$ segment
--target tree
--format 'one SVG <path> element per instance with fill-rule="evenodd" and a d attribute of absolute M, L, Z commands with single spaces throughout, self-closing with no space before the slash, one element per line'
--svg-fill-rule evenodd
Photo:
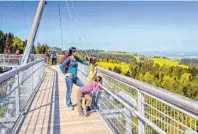
<path fill-rule="evenodd" d="M 122 72 L 122 71 L 121 67 L 119 67 L 115 66 L 113 69 L 114 72 L 121 74 Z"/>
<path fill-rule="evenodd" d="M 5 37 L 6 49 L 8 49 L 12 50 L 12 40 L 14 36 L 12 35 L 14 34 L 9 33 L 7 34 L 6 32 Z"/>
<path fill-rule="evenodd" d="M 4 35 L 3 30 L 2 32 L 0 29 L 0 53 L 4 53 L 5 45 L 4 40 L 5 42 Z"/>
<path fill-rule="evenodd" d="M 41 54 L 42 52 L 41 45 L 38 41 L 38 43 L 36 47 L 36 53 Z"/>
<path fill-rule="evenodd" d="M 144 81 L 144 76 L 141 72 L 138 76 L 138 80 L 143 81 Z"/>
<path fill-rule="evenodd" d="M 168 90 L 171 90 L 172 86 L 174 82 L 175 81 L 172 81 L 170 76 L 166 75 L 165 75 L 163 79 L 162 86 L 164 88 Z"/>
<path fill-rule="evenodd" d="M 192 78 L 192 75 L 189 73 L 185 73 L 181 76 L 180 83 L 181 85 L 186 86 L 187 86 L 187 85 Z"/>
<path fill-rule="evenodd" d="M 193 81 L 195 80 L 192 81 L 187 84 L 187 85 L 182 88 L 183 94 L 185 96 L 189 98 L 191 98 L 195 100 L 198 100 L 198 85 L 197 81 Z"/>
<path fill-rule="evenodd" d="M 131 75 L 130 71 L 129 70 L 125 73 L 125 77 L 126 76 L 130 77 Z"/>
<path fill-rule="evenodd" d="M 46 44 L 41 45 L 39 42 L 36 47 L 36 53 L 41 54 L 45 54 L 45 52 L 46 52 L 50 49 L 48 45 Z"/>
<path fill-rule="evenodd" d="M 181 77 L 181 74 L 182 68 L 177 66 L 175 67 L 173 67 L 173 76 L 175 76 L 179 78 Z"/>
<path fill-rule="evenodd" d="M 45 45 L 42 45 L 42 50 L 43 54 L 49 50 L 50 49 L 48 45 L 47 44 L 43 44 Z"/>
<path fill-rule="evenodd" d="M 198 74 L 198 69 L 195 67 L 189 67 L 188 72 L 189 70 L 189 74 L 190 72 L 193 78 Z"/>
<path fill-rule="evenodd" d="M 12 42 L 13 42 L 13 43 L 12 47 L 13 45 L 12 50 L 14 52 L 17 50 L 19 50 L 22 54 L 25 48 L 25 45 L 24 40 L 23 42 L 20 38 L 16 37 L 15 37 Z"/>
<path fill-rule="evenodd" d="M 0 66 L 0 74 L 3 73 L 3 70 Z"/>
<path fill-rule="evenodd" d="M 138 64 L 136 64 L 132 67 L 134 68 L 130 68 L 133 70 L 131 70 L 132 74 L 132 77 L 135 78 L 137 77 L 135 76 L 138 76 L 140 69 L 140 68 Z"/>
<path fill-rule="evenodd" d="M 146 72 L 145 76 L 144 74 L 144 81 L 149 83 L 152 84 L 154 83 L 154 79 L 153 74 L 152 76 L 149 72 Z"/>

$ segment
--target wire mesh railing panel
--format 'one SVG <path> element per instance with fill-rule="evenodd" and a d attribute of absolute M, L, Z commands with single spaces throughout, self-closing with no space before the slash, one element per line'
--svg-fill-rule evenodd
<path fill-rule="evenodd" d="M 0 75 L 0 86 L 1 84 L 0 93 L 0 132 L 1 134 L 5 134 L 10 133 L 11 130 L 15 124 L 18 118 L 27 108 L 26 106 L 30 100 L 31 95 L 33 95 L 33 93 L 40 84 L 44 75 L 44 60 L 39 60 L 28 64 L 12 70 L 4 74 Z"/>
<path fill-rule="evenodd" d="M 123 83 L 118 80 L 116 80 L 116 79 L 109 76 L 101 72 L 96 73 L 101 76 L 103 78 L 103 82 L 102 85 L 112 92 L 119 96 L 119 95 L 123 93 L 128 95 L 133 102 L 130 102 L 134 105 L 132 106 L 137 109 L 138 107 L 138 90 L 136 88 L 129 86 L 124 83 Z"/>
<path fill-rule="evenodd" d="M 77 72 L 78 77 L 83 81 L 84 84 L 86 82 L 88 74 L 88 67 L 84 65 L 80 64 L 78 64 L 78 74 Z"/>
<path fill-rule="evenodd" d="M 11 128 L 14 124 L 17 118 L 17 110 L 16 105 L 17 103 L 15 98 L 16 92 L 13 92 L 10 96 L 5 99 L 4 102 L 3 101 L 0 105 L 0 133 L 4 134 L 9 133 L 9 132 L 11 129 Z"/>
<path fill-rule="evenodd" d="M 100 105 L 99 111 L 103 118 L 109 125 L 112 130 L 116 133 L 122 134 L 126 134 L 137 133 L 138 126 L 137 117 L 133 116 L 132 115 L 131 110 L 126 107 L 120 102 L 118 101 L 109 94 L 107 92 L 103 92 L 100 96 L 99 107 Z"/>
<path fill-rule="evenodd" d="M 128 93 L 129 93 L 132 98 L 136 100 L 137 104 L 136 110 L 149 120 L 154 123 L 157 127 L 161 129 L 165 132 L 169 134 L 175 134 L 194 133 L 192 134 L 198 133 L 198 128 L 197 130 L 198 124 L 198 115 L 190 112 L 191 111 L 186 110 L 184 106 L 182 107 L 177 106 L 170 102 L 159 98 L 156 94 L 156 96 L 153 95 L 140 90 L 137 83 L 127 84 L 130 82 L 124 83 L 124 80 L 122 81 L 119 79 L 123 77 L 117 73 L 116 76 L 114 76 L 109 75 L 103 71 L 101 72 L 99 71 L 100 75 L 102 76 L 104 80 L 109 82 L 105 82 L 102 84 L 113 92 L 118 95 L 121 90 L 123 90 Z M 144 123 L 144 128 L 146 133 L 154 133 L 152 128 L 148 125 Z M 165 96 L 165 98 L 169 98 L 171 96 Z M 182 96 L 179 100 L 183 101 Z M 125 77 L 125 79 L 129 80 L 129 79 Z M 193 100 L 191 102 L 195 103 Z M 140 83 L 143 84 L 145 83 Z M 125 86 L 122 85 L 124 84 Z"/>
<path fill-rule="evenodd" d="M 44 71 L 44 62 L 40 62 L 42 63 L 39 63 L 35 66 L 31 66 L 33 67 L 29 68 L 23 72 L 19 73 L 22 75 L 20 75 L 21 81 L 20 80 L 21 85 L 19 87 L 19 91 L 20 97 L 19 95 L 20 102 L 19 100 L 20 104 L 20 110 L 22 110 L 25 106 L 26 105 L 28 100 L 36 88 L 37 84 L 38 85 L 40 79 L 41 81 L 42 75 L 40 74 L 44 74 L 43 69 Z"/>
<path fill-rule="evenodd" d="M 145 83 L 137 81 L 127 77 L 103 69 L 99 69 L 96 74 L 102 76 L 103 80 L 101 86 L 103 88 L 102 93 L 99 98 L 99 112 L 103 118 L 107 123 L 113 132 L 117 134 L 122 133 L 122 134 L 129 133 L 140 133 L 153 134 L 157 133 L 180 134 L 198 134 L 198 115 L 196 114 L 196 110 L 186 109 L 190 104 L 190 103 L 183 104 L 179 105 L 175 105 L 177 101 L 180 103 L 185 101 L 194 103 L 196 108 L 198 106 L 197 102 L 189 99 L 186 99 L 178 95 L 174 95 L 180 100 L 178 101 L 175 97 L 171 98 L 174 94 L 159 88 L 153 89 L 154 87 Z M 87 66 L 81 65 L 80 63 L 78 76 L 85 82 L 88 72 L 87 71 Z M 164 92 L 164 99 L 156 92 L 160 91 L 163 95 Z M 176 102 L 167 101 L 169 98 Z M 130 107 L 126 107 L 127 104 Z M 154 90 L 152 92 L 149 90 Z M 143 87 L 145 87 L 143 91 Z"/>
<path fill-rule="evenodd" d="M 198 133 L 198 117 L 196 116 L 191 115 L 189 112 L 175 106 L 169 103 L 165 102 L 150 95 L 146 94 L 144 94 L 144 98 L 145 98 L 144 102 L 140 102 L 143 103 L 145 106 L 145 114 L 146 118 L 147 118 L 154 123 L 168 134 L 183 134 L 188 132 L 193 133 Z"/>
<path fill-rule="evenodd" d="M 14 85 L 15 81 L 15 77 L 11 76 L 13 77 L 11 77 L 4 81 L 0 83 L 0 99 L 4 98 L 11 90 L 13 85 Z"/>
<path fill-rule="evenodd" d="M 10 67 L 15 66 L 19 66 L 21 64 L 21 60 L 23 55 L 13 55 L 15 54 L 8 55 L 4 54 L 0 54 L 0 66 L 8 66 L 8 67 L 12 66 Z M 31 54 L 29 59 L 29 63 L 30 62 L 34 61 L 40 58 L 43 58 L 44 60 L 45 56 L 46 55 L 40 54 Z"/>
<path fill-rule="evenodd" d="M 146 126 L 146 127 L 150 132 L 151 133 L 160 133 L 158 132 L 164 133 L 164 132 L 151 122 L 143 117 L 143 113 L 141 113 L 140 109 L 144 110 L 145 109 L 140 108 L 141 102 L 139 98 L 140 98 L 140 93 L 138 89 L 118 80 L 115 78 L 108 76 L 109 75 L 99 71 L 96 74 L 102 76 L 103 80 L 102 79 L 101 89 L 102 93 L 100 94 L 98 103 L 99 107 L 98 111 L 101 115 L 104 120 L 115 134 L 128 134 L 145 133 L 144 127 Z M 81 64 L 79 65 L 78 74 L 79 78 L 85 81 L 88 73 L 87 68 L 88 67 Z"/>
<path fill-rule="evenodd" d="M 20 63 L 22 56 L 21 55 L 17 56 L 19 55 L 8 55 L 0 54 L 0 64 L 5 65 L 3 66 L 8 65 L 20 65 Z"/>

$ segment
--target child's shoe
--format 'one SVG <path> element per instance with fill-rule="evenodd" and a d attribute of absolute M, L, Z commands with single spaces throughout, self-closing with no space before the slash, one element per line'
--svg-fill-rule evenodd
<path fill-rule="evenodd" d="M 83 111 L 84 116 L 88 116 L 87 109 L 88 108 L 84 108 Z"/>

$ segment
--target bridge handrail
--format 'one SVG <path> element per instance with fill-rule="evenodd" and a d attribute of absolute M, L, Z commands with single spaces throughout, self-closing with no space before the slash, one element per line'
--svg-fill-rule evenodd
<path fill-rule="evenodd" d="M 32 61 L 26 64 L 18 66 L 17 68 L 11 70 L 0 75 L 0 87 L 1 85 L 0 94 L 0 113 L 1 111 L 0 120 L 0 133 L 13 133 L 11 132 L 17 130 L 19 123 L 26 112 L 32 101 L 36 93 L 36 92 L 41 84 L 44 77 L 45 69 L 45 63 L 43 58 L 39 58 L 34 61 Z"/>
<path fill-rule="evenodd" d="M 131 130 L 135 133 L 154 133 L 161 129 L 163 131 L 167 133 L 173 133 L 177 132 L 182 133 L 194 133 L 198 134 L 198 102 L 182 96 L 171 92 L 164 89 L 153 86 L 144 82 L 139 81 L 111 71 L 98 67 L 97 70 L 97 75 L 103 76 L 103 80 L 101 88 L 106 90 L 100 95 L 98 103 L 99 105 L 99 112 L 102 117 L 107 123 L 113 132 L 117 133 L 121 133 L 125 131 L 131 134 Z M 85 82 L 87 78 L 88 71 L 88 67 L 80 64 L 79 67 L 79 72 L 78 76 Z M 107 91 L 113 92 L 112 93 L 123 101 L 118 100 L 114 98 L 112 94 Z M 128 107 L 122 102 L 126 102 L 134 111 Z M 136 116 L 130 114 L 131 112 L 136 114 Z M 150 122 L 155 123 L 151 126 Z M 144 119 L 150 120 L 146 122 Z M 158 129 L 156 131 L 156 125 Z"/>
<path fill-rule="evenodd" d="M 108 93 L 116 100 L 122 103 L 126 108 L 132 112 L 132 114 L 133 114 L 139 118 L 141 120 L 146 123 L 150 126 L 157 132 L 161 134 L 165 134 L 165 132 L 161 129 L 158 127 L 153 123 L 139 113 L 135 110 L 128 104 L 119 97 L 114 94 L 103 86 L 101 85 L 100 87 Z"/>
<path fill-rule="evenodd" d="M 40 62 L 44 61 L 44 59 L 40 59 L 29 63 L 25 65 L 23 65 L 17 68 L 11 70 L 2 74 L 0 74 L 0 83 L 6 80 L 11 77 L 16 75 L 17 73 L 22 71 Z"/>
<path fill-rule="evenodd" d="M 125 118 L 127 118 L 129 120 L 127 121 L 128 124 L 129 122 L 131 123 L 129 126 L 130 126 L 129 128 L 126 127 L 125 129 L 126 129 L 127 134 L 131 134 L 130 130 L 131 131 L 131 128 L 130 128 L 132 124 L 131 118 L 127 116 L 130 116 L 130 114 L 133 114 L 135 117 L 139 118 L 139 120 L 142 120 L 142 122 L 143 122 L 149 125 L 150 127 L 152 127 L 152 129 L 156 132 L 160 133 L 160 134 L 165 134 L 165 132 L 163 130 L 156 126 L 155 124 L 146 118 L 136 111 L 134 108 L 132 108 L 129 104 L 122 100 L 121 98 L 114 94 L 113 92 L 111 92 L 110 90 L 106 88 L 105 86 L 102 85 L 100 85 L 100 87 L 104 91 L 103 93 L 101 92 L 100 93 L 102 93 L 104 97 L 104 92 L 108 94 L 115 100 L 117 100 L 119 103 L 125 107 L 125 110 L 127 110 L 129 112 L 129 115 L 128 115 L 125 113 L 126 111 L 125 111 L 124 114 L 122 113 L 122 115 L 125 115 Z M 88 75 L 86 71 L 87 71 L 86 69 L 87 69 L 88 66 L 80 64 L 79 68 L 78 68 L 78 76 L 80 74 L 79 78 L 80 77 L 80 79 L 82 79 L 85 82 Z M 108 121 L 106 121 L 105 117 L 102 117 L 105 116 L 103 114 L 104 111 L 103 111 L 104 109 L 102 107 L 100 109 L 98 112 L 101 114 L 102 118 L 104 118 L 105 121 L 106 121 L 107 124 L 109 124 Z M 121 134 L 122 132 L 119 131 L 119 129 L 117 128 L 117 132 L 110 127 L 111 125 L 108 126 L 111 128 L 111 129 L 114 133 L 118 133 Z M 101 101 L 98 102 L 100 106 L 100 104 L 102 105 L 101 103 L 104 103 L 104 102 L 100 102 L 105 100 L 102 99 L 100 97 Z M 124 124 L 123 123 L 120 123 L 120 125 L 123 125 L 124 126 Z M 114 105 L 114 108 L 116 108 L 116 105 Z M 110 111 L 109 113 L 111 113 Z M 111 124 L 111 121 L 110 121 Z M 81 68 L 79 69 L 79 68 Z M 118 110 L 120 112 L 120 111 Z M 99 70 L 98 70 L 99 71 Z M 110 102 L 111 103 L 111 102 Z M 121 114 L 121 113 L 120 113 Z M 113 126 L 114 126 L 114 125 Z"/>
<path fill-rule="evenodd" d="M 152 95 L 163 100 L 168 102 L 178 107 L 186 110 L 194 115 L 198 116 L 198 101 L 193 100 L 188 98 L 171 92 L 161 88 L 157 87 L 154 86 L 144 82 L 127 77 L 123 75 L 121 75 L 103 68 L 99 67 L 98 66 L 97 70 L 111 77 L 129 85 L 133 87 L 137 88 L 137 89 Z"/>

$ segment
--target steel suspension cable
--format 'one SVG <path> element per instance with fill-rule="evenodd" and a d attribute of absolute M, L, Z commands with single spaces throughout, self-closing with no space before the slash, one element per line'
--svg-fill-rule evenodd
<path fill-rule="evenodd" d="M 3 23 L 2 16 L 2 12 L 0 12 L 0 28 L 4 29 L 3 28 Z"/>
<path fill-rule="evenodd" d="M 70 39 L 72 38 L 69 38 L 73 36 L 71 36 L 72 34 L 72 33 L 70 29 L 69 24 L 67 27 L 67 18 L 68 16 L 66 14 L 65 16 L 65 25 L 66 33 L 67 31 L 69 36 L 68 39 L 68 47 L 69 49 L 71 46 L 71 40 L 69 40 Z M 67 4 L 65 2 L 64 7 L 65 8 L 67 8 Z M 69 18 L 70 18 L 71 17 L 69 17 Z"/>
<path fill-rule="evenodd" d="M 77 30 L 76 25 L 74 22 L 74 20 L 71 13 L 69 6 L 67 1 L 65 1 L 67 6 L 68 12 L 73 25 L 75 29 L 76 30 Z M 88 51 L 84 50 L 86 54 L 86 55 L 88 58 L 89 60 L 90 58 L 90 57 L 87 52 Z M 81 42 L 81 38 L 79 38 L 80 43 Z"/>
<path fill-rule="evenodd" d="M 62 29 L 62 25 L 61 14 L 60 5 L 60 1 L 58 2 L 59 8 L 59 14 L 60 26 L 61 36 L 62 46 L 62 50 L 63 48 L 63 38 Z"/>
<path fill-rule="evenodd" d="M 48 21 L 49 26 L 48 30 L 49 28 L 49 32 L 51 32 L 50 19 Z M 47 13 L 50 13 L 48 9 L 49 8 L 46 9 Z M 48 7 L 49 7 L 49 6 L 48 5 Z"/>
<path fill-rule="evenodd" d="M 72 8 L 74 9 L 75 15 L 77 18 L 79 16 L 77 11 L 73 3 L 73 1 L 71 1 Z M 85 33 L 86 32 L 83 32 L 85 39 L 86 42 L 88 43 L 87 37 Z M 93 52 L 91 48 L 91 53 L 93 56 Z"/>
<path fill-rule="evenodd" d="M 25 22 L 25 26 L 27 27 L 27 23 L 26 14 L 25 4 L 23 0 L 23 9 Z"/>
<path fill-rule="evenodd" d="M 65 26 L 66 30 L 68 33 L 68 35 L 71 36 L 71 32 L 68 25 L 68 28 L 67 25 L 67 19 L 65 19 Z M 71 42 L 68 40 L 68 44 L 69 42 L 68 47 L 69 49 L 71 45 Z M 69 37 L 68 37 L 68 39 L 72 39 Z M 65 15 L 65 17 L 66 17 L 66 16 Z"/>
<path fill-rule="evenodd" d="M 74 8 L 75 16 L 78 17 L 78 15 L 77 11 L 74 6 L 73 1 L 71 0 L 71 3 L 73 10 Z"/>
<path fill-rule="evenodd" d="M 15 8 L 19 1 L 16 1 L 13 5 L 12 3 L 12 7 L 5 12 L 2 12 L 1 10 L 0 15 L 1 21 L 0 26 L 3 27 L 3 14 L 8 13 L 9 13 Z"/>
<path fill-rule="evenodd" d="M 4 13 L 8 13 L 12 12 L 12 11 L 19 2 L 20 1 L 16 1 L 16 3 L 14 3 L 12 7 L 8 10 L 9 11 Z"/>

